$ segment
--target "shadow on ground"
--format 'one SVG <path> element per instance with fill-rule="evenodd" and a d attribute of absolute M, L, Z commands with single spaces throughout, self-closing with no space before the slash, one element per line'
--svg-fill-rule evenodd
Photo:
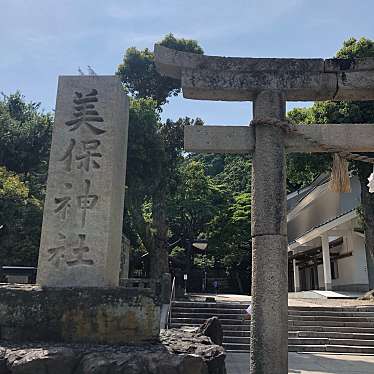
<path fill-rule="evenodd" d="M 365 356 L 361 355 L 329 354 L 307 354 L 289 353 L 289 374 L 370 374 L 374 374 L 374 356 L 370 355 Z M 228 353 L 226 361 L 227 374 L 249 374 L 249 353 Z"/>

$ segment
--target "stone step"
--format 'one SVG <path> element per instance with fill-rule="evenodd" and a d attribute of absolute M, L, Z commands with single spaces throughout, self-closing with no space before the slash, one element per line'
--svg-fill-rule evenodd
<path fill-rule="evenodd" d="M 374 333 L 374 328 L 361 328 L 339 327 L 334 327 L 308 326 L 304 329 L 300 329 L 300 326 L 289 326 L 289 333 L 293 333 L 304 334 L 304 336 L 319 336 L 323 337 L 330 336 L 330 334 L 336 334 L 332 336 L 338 338 L 344 334 L 349 334 L 351 337 L 353 333 L 354 334 L 360 336 L 360 339 L 365 339 L 365 336 L 369 336 Z M 250 332 L 250 328 L 249 324 L 241 325 L 238 324 L 234 325 L 226 324 L 222 326 L 224 333 L 230 332 L 230 336 L 235 331 L 238 335 L 242 335 Z M 201 325 L 198 323 L 195 324 L 191 323 L 177 323 L 173 321 L 170 327 L 173 328 L 179 328 L 185 326 L 198 327 Z"/>
<path fill-rule="evenodd" d="M 307 332 L 299 334 L 294 334 L 289 331 L 288 336 L 289 341 L 292 339 L 296 340 L 313 339 L 326 339 L 330 341 L 346 341 L 351 342 L 346 345 L 373 345 L 374 339 L 374 334 L 355 334 L 327 333 L 320 333 L 314 334 L 310 332 Z M 250 331 L 224 331 L 224 335 L 223 339 L 224 341 L 237 343 L 247 341 L 249 342 L 250 336 Z"/>
<path fill-rule="evenodd" d="M 243 320 L 243 319 L 246 314 L 244 311 L 242 314 L 236 314 L 226 313 L 222 314 L 218 313 L 204 313 L 196 312 L 190 313 L 192 312 L 185 313 L 181 313 L 178 311 L 172 311 L 172 318 L 185 318 L 202 319 L 200 318 L 207 319 L 216 316 L 220 319 L 224 316 L 224 319 L 238 319 Z"/>
<path fill-rule="evenodd" d="M 333 332 L 354 333 L 359 333 L 370 334 L 374 333 L 374 328 L 360 328 L 348 327 L 320 326 L 314 325 L 316 326 L 304 326 L 306 327 L 299 326 L 295 326 L 289 325 L 288 328 L 289 331 L 307 331 L 328 332 Z"/>
<path fill-rule="evenodd" d="M 222 325 L 224 333 L 226 331 L 234 331 L 247 332 L 247 330 L 249 334 L 249 325 L 235 325 L 226 324 Z M 198 327 L 202 325 L 200 324 L 195 324 L 177 323 L 173 321 L 170 325 L 170 328 L 180 328 L 185 326 L 192 327 Z"/>
<path fill-rule="evenodd" d="M 305 312 L 309 313 L 322 312 L 334 312 L 350 313 L 365 312 L 374 313 L 374 305 L 369 305 L 365 306 L 343 307 L 333 307 L 329 306 L 325 307 L 319 306 L 308 306 L 304 307 L 296 306 L 289 306 L 288 308 L 289 312 Z M 207 302 L 185 301 L 173 301 L 173 307 L 179 307 L 191 309 L 196 308 L 212 308 L 235 309 L 246 309 L 249 304 L 248 302 L 242 303 L 238 302 L 234 303 L 220 302 Z"/>
<path fill-rule="evenodd" d="M 374 312 L 374 305 L 369 306 L 368 304 L 367 306 L 363 306 L 343 307 L 332 307 L 310 306 L 303 307 L 297 306 L 289 306 L 288 309 L 290 311 L 311 312 Z"/>
<path fill-rule="evenodd" d="M 340 316 L 327 316 L 323 315 L 317 316 L 292 315 L 291 315 L 289 315 L 288 319 L 292 321 L 298 320 L 307 321 L 326 321 L 347 322 L 368 322 L 373 324 L 374 327 L 374 317 L 356 316 L 352 317 Z"/>
<path fill-rule="evenodd" d="M 207 319 L 216 316 L 220 318 L 224 317 L 227 319 L 242 319 L 246 314 L 245 310 L 234 312 L 236 313 L 231 313 L 231 310 L 222 310 L 222 312 L 218 310 L 213 310 L 210 313 L 209 310 L 204 309 L 204 313 L 200 310 L 196 310 L 190 311 L 184 308 L 182 313 L 180 310 L 173 309 L 172 312 L 172 318 L 188 318 Z M 326 315 L 312 316 L 296 315 L 290 314 L 288 318 L 291 321 L 295 321 L 299 320 L 306 321 L 326 321 L 349 322 L 370 322 L 374 325 L 374 317 L 360 316 L 336 316 Z"/>
<path fill-rule="evenodd" d="M 354 318 L 358 318 L 363 320 L 372 321 L 374 322 L 374 313 L 370 312 L 340 312 L 330 311 L 326 312 L 310 311 L 289 311 L 288 315 L 290 319 L 304 319 L 308 320 L 319 319 L 317 320 L 323 319 L 327 320 L 341 318 L 351 318 L 354 322 Z M 187 308 L 173 307 L 172 312 L 173 315 L 186 314 L 196 315 L 202 314 L 210 317 L 216 315 L 214 316 L 219 316 L 227 314 L 234 315 L 245 315 L 246 313 L 245 308 L 236 309 L 232 308 L 227 309 L 223 308 L 197 308 L 191 309 Z"/>
<path fill-rule="evenodd" d="M 334 320 L 330 321 L 321 320 L 319 321 L 294 320 L 293 320 L 289 320 L 288 323 L 289 326 L 294 326 L 303 327 L 300 329 L 305 330 L 306 327 L 310 326 L 333 327 L 343 327 L 364 328 L 374 328 L 374 323 L 372 322 L 342 322 Z"/>
<path fill-rule="evenodd" d="M 327 311 L 297 311 L 289 310 L 288 315 L 291 316 L 316 316 L 318 317 L 323 316 L 342 317 L 365 317 L 374 318 L 374 312 L 349 312 Z"/>
<path fill-rule="evenodd" d="M 219 315 L 226 314 L 244 314 L 246 313 L 245 308 L 227 308 L 229 309 L 223 308 L 193 308 L 193 309 L 181 307 L 173 307 L 172 309 L 172 313 L 191 313 L 212 314 L 212 315 L 219 314 Z"/>
<path fill-rule="evenodd" d="M 227 330 L 223 329 L 224 339 L 226 336 L 229 337 L 244 337 L 249 339 L 250 337 L 250 330 Z"/>
<path fill-rule="evenodd" d="M 345 327 L 358 328 L 374 328 L 374 322 L 342 322 L 334 320 L 330 321 L 326 321 L 322 320 L 318 321 L 293 320 L 289 320 L 288 323 L 289 328 L 293 328 L 295 327 L 301 330 L 308 330 L 309 326 L 318 327 L 332 327 L 341 328 Z M 250 325 L 250 321 L 243 318 L 220 318 L 221 325 Z M 173 323 L 186 324 L 184 325 L 193 324 L 203 324 L 207 318 L 181 318 L 172 318 Z"/>
<path fill-rule="evenodd" d="M 349 344 L 349 341 L 345 341 L 337 340 L 328 341 L 328 339 L 313 339 L 309 340 L 305 340 L 301 341 L 295 340 L 289 340 L 289 352 L 330 352 L 349 353 L 374 354 L 374 343 L 369 345 L 357 344 Z M 250 345 L 249 341 L 230 340 L 223 342 L 223 347 L 228 351 L 250 351 Z"/>
<path fill-rule="evenodd" d="M 374 346 L 374 340 L 368 340 L 346 339 L 340 339 L 320 338 L 288 338 L 289 345 L 327 345 L 350 346 L 370 346 L 370 347 Z"/>
<path fill-rule="evenodd" d="M 248 353 L 250 349 L 250 345 L 249 344 L 233 343 L 223 343 L 222 346 L 226 349 L 224 350 L 231 351 L 239 351 L 243 352 L 244 351 L 248 351 Z"/>
<path fill-rule="evenodd" d="M 289 331 L 288 336 L 292 338 L 319 338 L 342 339 L 348 339 L 369 340 L 374 340 L 374 334 L 347 333 L 335 332 L 329 332 L 309 331 Z"/>
<path fill-rule="evenodd" d="M 225 343 L 232 344 L 230 343 L 245 344 L 249 345 L 250 343 L 250 336 L 224 336 L 223 341 Z"/>
<path fill-rule="evenodd" d="M 206 320 L 206 318 L 172 318 L 172 322 L 174 323 L 185 324 L 185 325 L 192 324 L 199 325 L 203 324 Z M 250 321 L 242 319 L 219 318 L 221 325 L 250 325 Z"/>
<path fill-rule="evenodd" d="M 241 308 L 246 309 L 249 305 L 249 303 L 237 303 L 215 302 L 200 302 L 180 301 L 176 301 L 178 302 L 173 302 L 172 308 L 186 308 L 190 310 L 192 310 L 196 308 L 213 309 L 243 309 Z"/>
<path fill-rule="evenodd" d="M 340 353 L 363 354 L 374 354 L 374 347 L 367 346 L 363 346 L 333 345 L 288 345 L 288 352 L 327 352 Z"/>

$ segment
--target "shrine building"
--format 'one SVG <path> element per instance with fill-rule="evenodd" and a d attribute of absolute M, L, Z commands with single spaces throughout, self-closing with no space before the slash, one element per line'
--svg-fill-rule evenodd
<path fill-rule="evenodd" d="M 350 176 L 351 192 L 347 193 L 341 193 L 331 192 L 329 188 L 329 176 L 321 174 L 312 184 L 307 187 L 289 194 L 287 198 L 288 211 L 287 218 L 289 266 L 289 291 L 325 290 L 359 292 L 363 292 L 369 290 L 363 226 L 360 220 L 358 210 L 360 206 L 360 183 L 357 176 Z"/>

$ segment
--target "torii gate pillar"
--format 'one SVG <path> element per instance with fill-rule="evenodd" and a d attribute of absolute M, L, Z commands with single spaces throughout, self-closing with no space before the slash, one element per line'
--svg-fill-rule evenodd
<path fill-rule="evenodd" d="M 284 131 L 274 126 L 257 126 L 255 130 L 255 151 L 253 155 L 252 180 L 252 280 L 252 303 L 250 373 L 288 373 L 288 295 L 286 291 L 288 286 L 287 273 L 288 258 L 287 249 L 286 204 L 286 179 Z M 279 92 L 263 91 L 254 99 L 254 119 L 271 118 L 277 120 L 285 120 L 286 101 L 284 95 Z"/>

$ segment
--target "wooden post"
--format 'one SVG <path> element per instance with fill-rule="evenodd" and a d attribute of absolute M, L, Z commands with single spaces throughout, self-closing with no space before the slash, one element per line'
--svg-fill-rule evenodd
<path fill-rule="evenodd" d="M 251 341 L 250 364 L 250 373 L 255 374 L 288 374 L 288 272 L 286 210 L 286 183 L 284 135 L 283 130 L 274 126 L 260 125 L 255 128 L 255 148 L 252 171 L 252 297 Z M 263 91 L 257 96 L 254 103 L 254 119 L 260 119 L 269 118 L 283 120 L 285 116 L 285 109 L 286 103 L 284 95 L 280 92 Z"/>

